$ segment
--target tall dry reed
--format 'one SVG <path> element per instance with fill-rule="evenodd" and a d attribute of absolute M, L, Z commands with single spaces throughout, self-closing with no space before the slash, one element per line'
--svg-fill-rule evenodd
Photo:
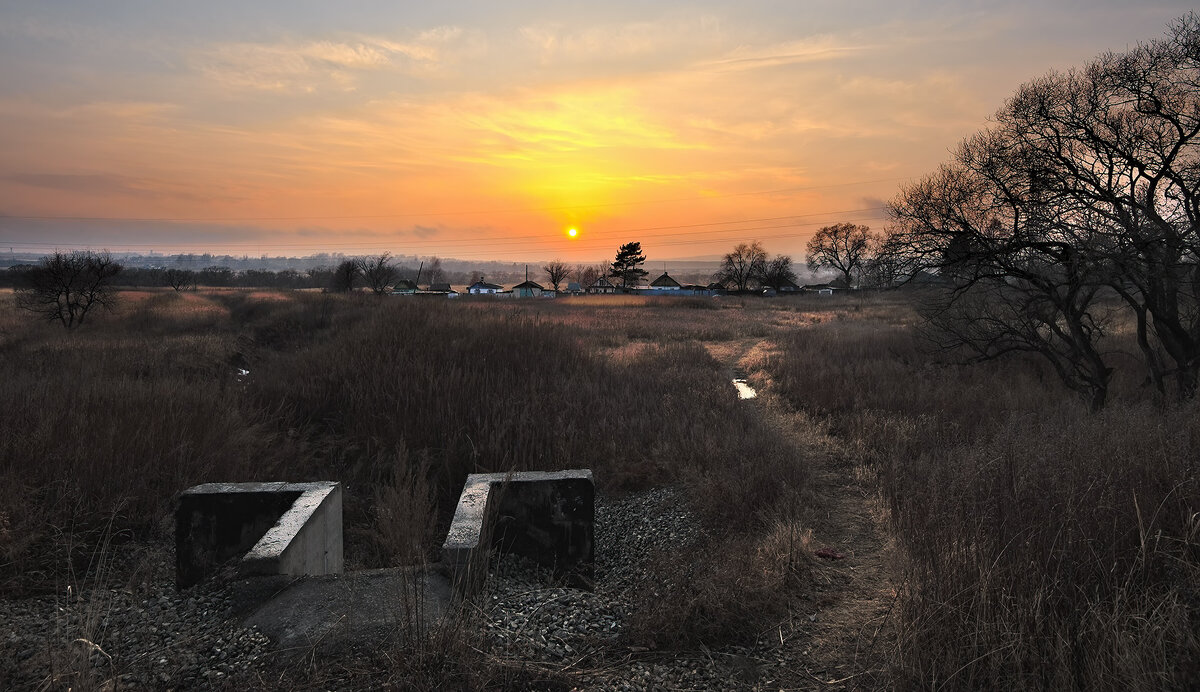
<path fill-rule="evenodd" d="M 1137 372 L 1118 372 L 1115 402 L 1095 416 L 1035 360 L 1019 359 L 968 367 L 955 364 L 953 356 L 924 350 L 910 327 L 889 319 L 830 319 L 793 334 L 767 363 L 774 390 L 813 415 L 825 418 L 847 456 L 867 460 L 877 472 L 902 549 L 899 640 L 892 665 L 897 686 L 944 689 L 1180 689 L 1195 685 L 1200 674 L 1200 548 L 1195 541 L 1200 492 L 1194 460 L 1200 452 L 1198 407 L 1164 408 L 1136 387 Z"/>

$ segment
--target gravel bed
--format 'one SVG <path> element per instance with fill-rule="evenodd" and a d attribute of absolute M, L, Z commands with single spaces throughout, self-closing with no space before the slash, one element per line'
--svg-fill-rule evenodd
<path fill-rule="evenodd" d="M 596 497 L 596 590 L 592 592 L 555 585 L 547 572 L 530 562 L 510 555 L 497 560 L 478 603 L 483 638 L 496 658 L 543 667 L 569 677 L 579 689 L 614 690 L 671 689 L 742 689 L 769 682 L 774 667 L 788 665 L 782 652 L 734 647 L 694 652 L 653 652 L 624 640 L 624 627 L 632 611 L 634 591 L 653 578 L 649 563 L 657 554 L 699 543 L 700 525 L 689 515 L 679 490 L 661 488 L 618 497 Z M 102 689 L 255 689 L 262 680 L 274 679 L 272 645 L 263 633 L 240 626 L 230 597 L 218 586 L 198 586 L 181 593 L 175 589 L 168 551 L 154 567 L 152 583 L 135 591 L 116 588 L 0 602 L 0 690 L 79 688 L 78 670 L 105 685 Z"/>
<path fill-rule="evenodd" d="M 745 688 L 764 672 L 764 666 L 777 661 L 761 659 L 762 653 L 734 647 L 717 651 L 656 653 L 623 642 L 624 627 L 634 605 L 632 598 L 635 590 L 653 577 L 648 563 L 655 555 L 696 544 L 701 537 L 699 525 L 689 514 L 680 492 L 671 488 L 660 488 L 616 498 L 597 497 L 596 515 L 596 591 L 590 592 L 554 586 L 548 573 L 525 559 L 507 555 L 497 561 L 483 595 L 483 625 L 494 656 L 534 663 L 573 674 L 580 688 L 600 690 L 687 689 L 699 690 Z"/>
<path fill-rule="evenodd" d="M 5 653 L 0 658 L 0 688 L 11 690 L 89 688 L 79 680 L 82 674 L 96 684 L 108 682 L 104 689 L 209 689 L 229 686 L 237 679 L 247 679 L 264 664 L 262 658 L 271 646 L 266 636 L 253 629 L 241 628 L 234 616 L 228 596 L 218 589 L 196 588 L 181 594 L 175 589 L 170 569 L 164 564 L 156 565 L 154 584 L 135 593 L 122 589 L 92 589 L 84 592 L 0 602 L 0 647 Z"/>

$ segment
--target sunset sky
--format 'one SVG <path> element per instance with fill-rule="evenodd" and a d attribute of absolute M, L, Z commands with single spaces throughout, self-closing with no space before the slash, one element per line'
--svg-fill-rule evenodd
<path fill-rule="evenodd" d="M 768 250 L 802 258 L 804 242 L 819 226 L 844 220 L 882 227 L 881 205 L 903 182 L 933 170 L 959 139 L 979 129 L 1021 82 L 1163 34 L 1166 24 L 1191 8 L 1188 2 L 646 2 L 158 2 L 4 2 L 0 11 L 0 249 L 26 253 L 72 247 L 281 255 L 403 253 L 472 259 L 597 261 L 611 258 L 620 243 L 639 239 L 651 260 L 717 256 L 739 240 L 761 239 Z"/>

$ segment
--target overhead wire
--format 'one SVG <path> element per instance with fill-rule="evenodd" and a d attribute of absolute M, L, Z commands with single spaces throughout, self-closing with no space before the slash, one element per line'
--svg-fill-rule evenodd
<path fill-rule="evenodd" d="M 238 217 L 226 216 L 204 217 L 125 217 L 103 216 L 36 215 L 4 215 L 0 219 L 29 220 L 45 220 L 136 223 L 143 222 L 208 222 L 213 223 L 271 221 L 365 220 L 369 219 L 412 218 L 536 212 L 541 211 L 562 211 L 619 206 L 630 206 L 776 194 L 843 187 L 880 182 L 889 182 L 912 179 L 912 176 L 897 177 L 852 181 L 823 185 L 799 186 L 788 188 L 651 200 L 629 200 L 618 202 L 566 205 L 551 207 L 531 207 L 504 209 L 412 212 L 393 214 L 371 214 L 288 216 L 256 216 Z"/>
<path fill-rule="evenodd" d="M 808 222 L 797 224 L 788 224 L 731 229 L 722 229 L 719 233 L 734 233 L 738 235 L 698 239 L 692 234 L 668 234 L 656 237 L 652 247 L 696 246 L 700 243 L 713 244 L 728 240 L 774 240 L 805 237 L 808 232 L 762 234 L 744 235 L 750 231 L 808 228 L 825 222 Z M 513 243 L 499 241 L 491 244 L 483 243 L 466 246 L 456 251 L 455 258 L 464 260 L 509 257 L 527 257 L 534 253 L 551 255 L 556 253 L 543 246 L 538 246 L 522 243 L 515 247 Z M 581 253 L 607 251 L 611 249 L 610 244 L 593 243 L 584 244 L 573 242 L 561 249 L 576 255 Z M 372 251 L 399 250 L 394 243 L 341 246 L 342 250 Z M 211 261 L 212 253 L 205 253 L 208 257 L 203 256 L 184 257 L 195 254 L 179 252 L 173 261 L 181 261 L 195 264 Z M 313 254 L 330 254 L 328 244 L 317 243 L 300 249 L 311 249 Z M 399 253 L 414 256 L 426 254 L 421 252 L 413 252 L 414 248 L 404 248 L 411 251 Z M 884 217 L 876 216 L 855 219 L 851 221 L 867 221 Z M 61 246 L 45 245 L 46 250 L 61 249 Z M 134 251 L 130 249 L 108 247 L 112 251 Z M 32 247 L 20 248 L 26 252 L 35 251 Z M 257 252 L 261 255 L 269 255 L 269 252 Z M 272 249 L 264 243 L 263 248 Z M 669 238 L 662 241 L 657 238 Z M 232 253 L 215 253 L 228 255 Z"/>
<path fill-rule="evenodd" d="M 748 231 L 819 225 L 828 221 L 721 228 L 712 227 L 781 220 L 810 218 L 818 216 L 871 214 L 865 220 L 880 218 L 881 207 L 866 207 L 861 208 L 772 217 L 764 217 L 713 222 L 589 231 L 583 237 L 573 240 L 565 238 L 561 240 L 578 249 L 590 242 L 605 241 L 620 236 L 662 230 L 709 228 L 701 231 L 690 230 L 674 233 L 657 233 L 654 238 L 681 237 L 699 238 L 722 234 L 738 234 Z M 321 248 L 334 249 L 371 249 L 403 247 L 417 249 L 463 246 L 474 248 L 498 247 L 515 245 L 538 246 L 560 239 L 558 232 L 516 236 L 488 237 L 399 238 L 367 242 L 341 243 L 322 241 L 311 243 L 288 243 L 254 242 L 220 243 L 224 248 L 289 249 Z M 7 242 L 0 239 L 0 245 L 27 247 L 59 247 L 79 244 L 51 241 L 25 242 Z M 121 243 L 122 248 L 162 247 L 168 243 Z M 186 242 L 177 242 L 170 245 L 190 245 Z M 706 238 L 707 242 L 721 238 Z"/>

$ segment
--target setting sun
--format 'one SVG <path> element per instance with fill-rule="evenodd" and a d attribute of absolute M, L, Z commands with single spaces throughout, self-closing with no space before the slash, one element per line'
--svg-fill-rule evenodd
<path fill-rule="evenodd" d="M 716 263 L 738 242 L 759 239 L 770 252 L 800 258 L 816 229 L 845 221 L 880 230 L 890 221 L 884 205 L 905 184 L 935 169 L 957 141 L 977 131 L 1022 81 L 1155 35 L 1195 2 L 1091 3 L 1086 14 L 1067 2 L 1032 3 L 1003 0 L 978 11 L 930 1 L 874 7 L 867 17 L 852 3 L 605 3 L 444 3 L 361 2 L 353 13 L 325 4 L 215 2 L 187 14 L 171 3 L 116 2 L 0 3 L 0 245 L 10 263 L 26 263 L 59 249 L 297 257 L 336 254 L 536 263 L 554 257 L 577 264 L 607 260 L 621 242 L 639 240 L 654 261 L 688 258 Z"/>

